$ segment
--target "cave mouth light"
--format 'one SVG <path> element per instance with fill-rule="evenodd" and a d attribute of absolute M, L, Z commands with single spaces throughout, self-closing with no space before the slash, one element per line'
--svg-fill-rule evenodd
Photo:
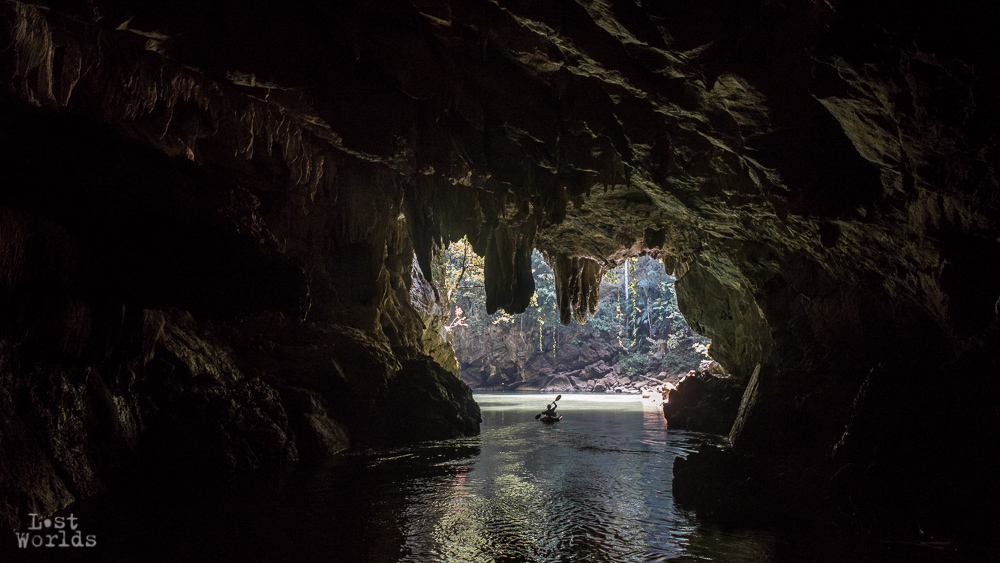
<path fill-rule="evenodd" d="M 631 257 L 602 276 L 598 311 L 585 325 L 560 323 L 553 270 L 536 249 L 531 256 L 536 290 L 525 312 L 514 316 L 501 311 L 486 314 L 483 262 L 465 239 L 451 244 L 445 252 L 444 285 L 450 300 L 450 313 L 446 327 L 447 337 L 453 343 L 461 370 L 461 378 L 476 391 L 603 392 L 637 393 L 644 387 L 654 387 L 667 383 L 676 384 L 684 375 L 706 363 L 710 340 L 693 332 L 678 309 L 673 277 L 666 273 L 661 262 L 648 256 Z"/>

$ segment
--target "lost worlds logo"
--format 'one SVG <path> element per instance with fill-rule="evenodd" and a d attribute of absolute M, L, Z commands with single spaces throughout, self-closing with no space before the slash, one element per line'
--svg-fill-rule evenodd
<path fill-rule="evenodd" d="M 75 515 L 61 516 L 38 520 L 39 515 L 33 513 L 29 514 L 31 521 L 26 532 L 15 532 L 18 548 L 24 549 L 33 548 L 61 548 L 70 547 L 79 548 L 84 547 L 91 548 L 97 545 L 96 535 L 90 534 L 85 536 L 79 526 Z"/>

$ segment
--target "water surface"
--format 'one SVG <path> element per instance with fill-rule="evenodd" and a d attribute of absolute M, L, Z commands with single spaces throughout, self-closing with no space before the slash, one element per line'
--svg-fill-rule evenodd
<path fill-rule="evenodd" d="M 476 397 L 483 411 L 483 427 L 475 456 L 445 462 L 452 469 L 447 476 L 410 481 L 404 486 L 410 502 L 400 524 L 405 540 L 402 561 L 566 561 L 621 562 L 721 558 L 726 561 L 767 561 L 771 538 L 765 534 L 725 533 L 714 529 L 707 551 L 697 521 L 674 506 L 671 491 L 672 464 L 676 455 L 686 455 L 706 441 L 719 441 L 717 437 L 680 431 L 667 431 L 661 409 L 644 407 L 637 396 L 580 394 L 564 396 L 558 405 L 563 421 L 545 425 L 534 418 L 553 395 L 481 394 Z"/>
<path fill-rule="evenodd" d="M 478 394 L 484 420 L 480 437 L 425 443 L 398 449 L 349 452 L 320 467 L 304 467 L 279 481 L 219 487 L 172 485 L 126 489 L 70 507 L 85 531 L 97 537 L 98 546 L 91 549 L 59 549 L 13 550 L 13 561 L 133 561 L 156 562 L 197 561 L 280 562 L 507 562 L 772 561 L 774 537 L 766 532 L 726 531 L 703 525 L 673 504 L 671 482 L 673 458 L 693 452 L 701 443 L 722 440 L 711 435 L 667 430 L 661 409 L 645 408 L 637 396 L 581 394 L 564 396 L 558 405 L 563 421 L 545 425 L 534 418 L 554 395 Z"/>

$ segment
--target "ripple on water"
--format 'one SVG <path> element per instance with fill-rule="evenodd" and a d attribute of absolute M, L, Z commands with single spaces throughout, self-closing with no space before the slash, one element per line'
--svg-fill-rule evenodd
<path fill-rule="evenodd" d="M 223 491 L 140 491 L 73 509 L 102 538 L 100 560 L 162 562 L 209 559 L 214 554 L 232 554 L 224 560 L 320 562 L 423 563 L 563 562 L 722 561 L 733 563 L 770 560 L 774 542 L 768 534 L 722 531 L 700 524 L 673 505 L 670 482 L 674 457 L 692 452 L 710 436 L 667 430 L 659 417 L 648 415 L 639 402 L 613 396 L 589 403 L 586 397 L 565 396 L 559 407 L 564 421 L 548 426 L 533 419 L 550 397 L 483 397 L 483 433 L 477 437 L 419 444 L 402 448 L 354 452 L 334 458 L 327 467 L 303 467 L 276 491 L 251 489 L 234 497 Z M 76 560 L 67 552 L 57 563 Z"/>
<path fill-rule="evenodd" d="M 406 506 L 398 521 L 404 532 L 403 561 L 422 562 L 566 561 L 629 562 L 665 560 L 686 554 L 699 559 L 690 548 L 696 522 L 674 507 L 669 483 L 674 457 L 692 452 L 707 438 L 691 433 L 668 433 L 659 418 L 645 415 L 640 404 L 618 399 L 593 402 L 566 396 L 559 406 L 565 420 L 555 425 L 541 425 L 532 418 L 548 397 L 477 396 L 483 408 L 483 431 L 476 445 L 476 455 L 437 462 L 437 467 L 450 470 L 421 478 L 403 478 Z M 396 464 L 400 470 L 418 457 L 395 452 L 378 460 L 377 464 Z M 730 561 L 752 561 L 745 554 Z"/>

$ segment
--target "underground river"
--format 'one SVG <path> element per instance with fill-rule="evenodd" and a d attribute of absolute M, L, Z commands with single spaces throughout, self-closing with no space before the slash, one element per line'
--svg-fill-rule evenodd
<path fill-rule="evenodd" d="M 320 467 L 303 468 L 281 479 L 221 487 L 166 487 L 158 491 L 136 487 L 79 503 L 59 514 L 75 516 L 78 527 L 97 540 L 94 548 L 14 548 L 10 542 L 3 545 L 3 561 L 124 561 L 169 562 L 185 561 L 298 562 L 584 562 L 695 561 L 758 562 L 802 560 L 767 530 L 726 530 L 705 524 L 674 504 L 670 488 L 674 457 L 688 454 L 705 442 L 720 442 L 720 436 L 667 430 L 661 410 L 645 405 L 635 396 L 587 394 L 565 395 L 558 405 L 563 421 L 545 425 L 534 418 L 554 395 L 478 394 L 483 420 L 481 436 L 389 450 L 349 452 Z"/>

